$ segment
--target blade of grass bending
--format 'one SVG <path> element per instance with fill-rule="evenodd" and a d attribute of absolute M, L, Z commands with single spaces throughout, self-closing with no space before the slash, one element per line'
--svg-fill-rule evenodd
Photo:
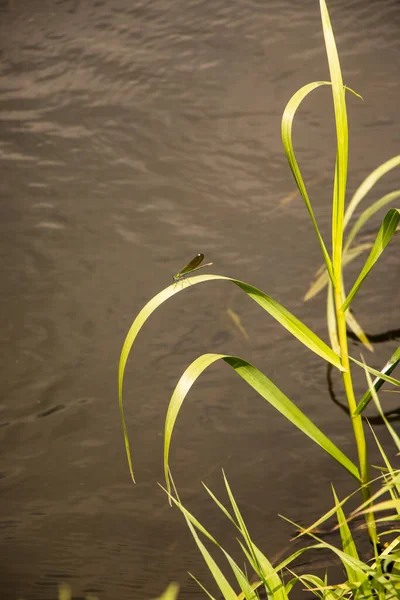
<path fill-rule="evenodd" d="M 248 549 L 245 548 L 240 540 L 238 540 L 242 548 L 254 570 L 263 578 L 263 582 L 268 588 L 271 593 L 273 589 L 277 590 L 283 584 L 276 573 L 277 569 L 274 569 L 271 564 L 252 541 L 240 512 L 235 501 L 224 472 L 223 470 L 223 475 L 227 491 L 237 519 L 237 523 L 233 518 L 225 507 L 207 486 L 203 482 L 203 485 L 210 496 L 220 509 L 244 538 Z"/>
<path fill-rule="evenodd" d="M 332 516 L 336 514 L 336 505 L 330 509 L 323 515 L 320 517 L 312 524 L 306 528 L 299 528 L 299 534 L 293 539 L 296 539 L 303 536 L 308 535 L 318 529 L 320 525 L 329 520 Z M 355 495 L 358 495 L 360 491 L 360 488 L 354 491 L 338 503 L 341 508 L 350 498 L 351 498 Z M 290 522 L 287 518 L 282 515 L 278 515 L 282 518 Z M 335 527 L 330 531 L 333 531 L 337 528 Z"/>
<path fill-rule="evenodd" d="M 400 165 L 400 155 L 392 158 L 382 164 L 369 174 L 356 191 L 353 196 L 346 210 L 344 223 L 344 227 L 347 226 L 354 212 L 358 205 L 377 182 L 382 177 L 391 170 Z"/>
<path fill-rule="evenodd" d="M 345 553 L 358 560 L 360 559 L 349 527 L 344 513 L 333 486 L 332 484 L 332 490 L 335 503 L 336 512 L 342 544 L 342 548 Z M 363 574 L 358 569 L 346 564 L 345 567 L 348 579 L 350 583 L 355 583 L 363 578 Z"/>
<path fill-rule="evenodd" d="M 181 377 L 172 395 L 167 412 L 164 436 L 164 471 L 168 489 L 170 492 L 169 471 L 169 452 L 172 434 L 176 419 L 182 404 L 193 384 L 203 371 L 216 361 L 223 360 L 254 389 L 277 410 L 306 435 L 321 447 L 360 482 L 360 477 L 358 469 L 350 459 L 329 440 L 301 410 L 263 374 L 255 367 L 246 361 L 238 357 L 228 355 L 212 354 L 206 354 L 197 358 L 185 371 Z"/>
<path fill-rule="evenodd" d="M 201 541 L 196 531 L 196 529 L 201 532 L 204 536 L 216 545 L 224 554 L 232 566 L 233 564 L 239 573 L 240 569 L 229 555 L 216 540 L 184 506 L 164 488 L 160 486 L 168 495 L 170 499 L 178 508 L 182 513 L 201 553 L 225 600 L 237 600 L 237 595 L 232 587 L 205 546 Z"/>
<path fill-rule="evenodd" d="M 364 368 L 366 377 L 371 395 L 373 399 L 374 403 L 392 438 L 398 450 L 400 450 L 400 441 L 399 437 L 385 416 L 380 403 L 377 392 L 375 389 L 371 379 L 371 377 L 366 368 L 365 361 L 364 364 Z M 394 481 L 394 473 L 392 468 L 390 464 L 386 459 L 386 455 L 384 454 L 382 449 L 381 453 L 392 476 L 392 481 Z"/>
<path fill-rule="evenodd" d="M 319 81 L 305 85 L 292 96 L 285 108 L 282 118 L 281 129 L 282 141 L 289 165 L 299 190 L 310 216 L 319 241 L 328 273 L 332 280 L 333 274 L 332 263 L 321 234 L 319 230 L 309 197 L 295 156 L 292 139 L 292 129 L 294 116 L 299 106 L 306 96 L 314 90 L 323 85 L 332 85 L 328 81 Z"/>
<path fill-rule="evenodd" d="M 299 577 L 295 576 L 286 583 L 285 590 L 288 596 L 289 596 L 296 583 L 299 581 Z"/>
<path fill-rule="evenodd" d="M 184 515 L 188 526 L 208 568 L 225 600 L 237 600 L 237 595 L 232 587 L 213 558 L 210 553 L 200 539 L 195 530 L 188 517 Z"/>
<path fill-rule="evenodd" d="M 236 529 L 240 532 L 240 528 L 232 516 L 223 504 L 207 486 L 203 481 L 202 484 L 207 492 L 220 509 L 225 515 Z"/>
<path fill-rule="evenodd" d="M 385 452 L 370 423 L 369 424 L 370 428 L 376 444 L 385 463 L 388 473 L 389 477 L 393 480 L 396 474 Z M 396 444 L 398 450 L 400 451 L 400 442 L 399 438 L 393 428 L 390 428 L 390 432 Z M 378 411 L 387 426 L 388 422 L 379 403 Z M 394 486 L 398 494 L 400 494 L 400 484 L 395 484 Z M 390 488 L 390 493 L 393 498 L 393 493 Z"/>
<path fill-rule="evenodd" d="M 211 595 L 211 594 L 199 580 L 190 572 L 188 572 L 189 576 L 196 582 L 203 591 L 210 599 L 211 600 L 216 600 L 214 596 Z"/>
<path fill-rule="evenodd" d="M 354 358 L 350 356 L 349 355 L 349 359 L 353 362 L 359 366 L 364 369 L 365 368 L 370 373 L 398 387 L 400 387 L 400 381 L 388 375 L 384 374 L 380 371 L 374 369 L 366 364 L 361 362 Z"/>
<path fill-rule="evenodd" d="M 382 208 L 388 204 L 392 203 L 396 199 L 400 197 L 400 190 L 397 190 L 384 196 L 375 202 L 362 213 L 358 218 L 347 237 L 344 248 L 344 254 L 348 250 L 355 237 L 359 231 L 372 216 Z"/>
<path fill-rule="evenodd" d="M 385 375 L 389 375 L 395 368 L 400 361 L 400 346 L 399 346 L 382 369 L 381 373 Z M 368 389 L 363 396 L 356 409 L 354 415 L 361 414 L 365 408 L 369 403 L 372 397 L 370 389 Z M 373 382 L 373 387 L 376 392 L 380 389 L 383 384 L 385 380 L 381 376 L 377 376 Z"/>
<path fill-rule="evenodd" d="M 373 513 L 377 512 L 390 510 L 394 508 L 398 514 L 400 511 L 400 498 L 398 498 L 393 500 L 393 499 L 380 502 L 371 507 L 368 507 L 360 511 L 359 514 L 367 514 L 373 512 Z M 391 518 L 394 519 L 394 517 Z"/>
<path fill-rule="evenodd" d="M 160 305 L 173 296 L 194 285 L 208 281 L 220 280 L 232 282 L 245 292 L 266 311 L 308 348 L 340 370 L 344 370 L 341 364 L 340 357 L 333 352 L 331 348 L 292 314 L 272 298 L 253 286 L 236 279 L 215 275 L 202 275 L 189 278 L 191 283 L 182 280 L 182 286 L 170 285 L 150 300 L 139 313 L 132 324 L 124 341 L 120 357 L 118 369 L 118 400 L 128 463 L 132 480 L 135 481 L 131 457 L 129 439 L 126 424 L 123 405 L 123 382 L 125 369 L 132 346 L 139 332 L 149 317 Z"/>
<path fill-rule="evenodd" d="M 365 511 L 374 512 L 377 507 L 380 507 L 379 510 L 386 510 L 381 508 L 384 502 L 376 503 L 377 499 L 386 494 L 389 493 L 391 488 L 396 488 L 400 483 L 400 474 L 397 470 L 394 476 L 388 481 L 386 481 L 383 485 L 381 481 L 380 486 L 378 490 L 366 501 L 353 510 L 348 518 L 348 522 L 349 521 L 361 515 L 365 514 Z M 389 508 L 393 508 L 393 504 L 388 507 Z M 382 480 L 382 477 L 378 478 Z M 391 500 L 387 502 L 392 502 Z"/>
<path fill-rule="evenodd" d="M 238 280 L 232 280 L 230 280 L 244 291 L 286 329 L 306 346 L 322 358 L 327 361 L 340 370 L 345 371 L 341 364 L 340 357 L 326 344 L 307 327 L 292 314 L 276 301 L 256 288 Z"/>
<path fill-rule="evenodd" d="M 244 596 L 247 600 L 257 600 L 257 594 L 253 591 L 252 586 L 249 580 L 243 572 L 231 557 L 225 552 L 224 552 L 233 572 L 234 572 L 237 581 Z"/>
<path fill-rule="evenodd" d="M 278 568 L 274 568 L 267 558 L 258 548 L 254 543 L 253 547 L 257 558 L 256 563 L 252 555 L 242 541 L 239 539 L 238 541 L 244 554 L 250 565 L 258 576 L 260 577 L 261 581 L 256 583 L 254 587 L 258 587 L 262 584 L 267 594 L 267 597 L 276 600 L 287 600 L 287 593 L 283 582 L 278 574 Z"/>
<path fill-rule="evenodd" d="M 400 209 L 390 209 L 384 219 L 370 253 L 362 270 L 340 310 L 344 312 L 349 306 L 364 280 L 388 244 L 394 233 L 400 220 Z"/>
<path fill-rule="evenodd" d="M 338 600 L 343 597 L 327 586 L 326 582 L 319 577 L 314 575 L 308 574 L 303 575 L 299 575 L 298 578 L 301 583 L 305 586 L 307 591 L 312 591 L 314 595 L 315 595 L 323 600 Z M 318 591 L 322 592 L 322 596 L 316 593 Z M 348 592 L 347 588 L 344 593 Z M 336 589 L 340 586 L 335 586 Z"/>
<path fill-rule="evenodd" d="M 224 472 L 223 470 L 224 481 L 228 495 L 230 501 L 236 517 L 239 528 L 254 563 L 258 567 L 256 571 L 265 577 L 264 583 L 276 599 L 280 598 L 284 599 L 285 596 L 282 582 L 276 571 L 266 557 L 257 553 L 257 549 L 254 545 L 252 541 L 244 521 L 234 497 Z M 260 564 L 259 557 L 261 561 Z"/>
<path fill-rule="evenodd" d="M 364 573 L 364 563 L 358 559 L 350 555 L 330 544 L 326 540 L 322 540 L 315 535 L 311 532 L 309 532 L 308 535 L 319 543 L 313 546 L 315 548 L 319 547 L 329 549 L 339 557 L 343 564 L 347 564 L 355 570 L 360 569 L 360 571 Z M 298 525 L 289 519 L 284 517 L 285 520 L 290 523 L 295 527 L 298 527 Z M 364 576 L 367 577 L 367 575 Z"/>

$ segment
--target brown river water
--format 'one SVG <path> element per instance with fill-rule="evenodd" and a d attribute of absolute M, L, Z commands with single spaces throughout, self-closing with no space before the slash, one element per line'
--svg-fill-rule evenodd
<path fill-rule="evenodd" d="M 54 600 L 59 582 L 69 582 L 77 599 L 91 592 L 103 600 L 155 598 L 173 579 L 182 585 L 182 598 L 205 597 L 186 572 L 190 571 L 215 590 L 181 515 L 169 506 L 161 488 L 163 427 L 168 400 L 179 377 L 188 364 L 205 351 L 238 354 L 263 370 L 345 452 L 355 458 L 348 419 L 329 397 L 326 366 L 234 286 L 226 282 L 211 282 L 183 291 L 157 310 L 138 337 L 126 370 L 125 400 L 137 485 L 132 484 L 127 467 L 117 401 L 117 366 L 122 343 L 133 318 L 148 299 L 171 283 L 171 276 L 200 251 L 213 263 L 212 273 L 236 277 L 264 289 L 327 341 L 324 294 L 306 304 L 301 300 L 322 258 L 308 216 L 298 195 L 281 146 L 280 121 L 285 104 L 300 85 L 329 78 L 317 0 L 152 0 L 0 0 L 0 243 L 1 267 L 0 490 L 1 504 L 0 597 L 4 600 Z M 215 364 L 196 384 L 179 414 L 171 452 L 173 474 L 183 502 L 237 558 L 235 535 L 201 487 L 201 480 L 223 498 L 222 467 L 257 543 L 272 558 L 288 544 L 293 530 L 278 514 L 307 525 L 331 507 L 330 482 L 334 480 L 339 496 L 353 491 L 355 483 L 334 462 L 250 390 L 225 364 Z M 329 5 L 346 83 L 364 97 L 363 102 L 349 94 L 350 144 L 349 195 L 373 168 L 400 152 L 400 6 L 398 0 L 330 0 Z M 334 137 L 330 89 L 316 90 L 302 106 L 294 128 L 296 150 L 322 232 L 328 240 L 334 159 Z M 375 354 L 367 357 L 372 366 L 380 367 L 399 344 L 399 236 L 395 237 L 353 304 L 364 329 L 376 336 Z M 386 177 L 369 196 L 369 202 L 399 187 L 399 170 Z M 248 340 L 233 322 L 230 310 L 239 316 Z M 363 259 L 348 268 L 349 286 Z M 340 400 L 340 380 L 334 372 L 331 383 Z M 356 375 L 357 394 L 364 391 L 363 376 Z M 370 232 L 378 227 L 383 213 L 369 222 Z M 396 410 L 395 394 L 386 394 L 385 401 Z M 360 346 L 351 342 L 351 351 L 359 356 Z M 377 425 L 377 431 L 385 442 L 386 432 Z"/>

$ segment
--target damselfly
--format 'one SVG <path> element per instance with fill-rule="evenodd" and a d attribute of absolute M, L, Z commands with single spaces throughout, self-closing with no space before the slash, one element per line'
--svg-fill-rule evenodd
<path fill-rule="evenodd" d="M 177 282 L 184 279 L 189 275 L 198 270 L 212 265 L 213 263 L 209 263 L 202 265 L 201 264 L 204 258 L 204 254 L 200 253 L 195 256 L 190 262 L 175 275 L 173 277 L 174 281 Z"/>

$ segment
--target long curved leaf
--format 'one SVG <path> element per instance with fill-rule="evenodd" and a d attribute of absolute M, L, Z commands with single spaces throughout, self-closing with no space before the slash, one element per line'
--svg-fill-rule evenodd
<path fill-rule="evenodd" d="M 123 407 L 123 381 L 126 364 L 133 344 L 139 332 L 152 313 L 165 301 L 188 287 L 207 281 L 218 280 L 230 281 L 236 285 L 245 292 L 267 312 L 306 346 L 322 358 L 332 364 L 340 370 L 344 370 L 341 364 L 340 357 L 323 341 L 291 313 L 271 297 L 265 294 L 257 288 L 239 280 L 222 276 L 212 275 L 197 276 L 167 287 L 149 301 L 138 314 L 130 328 L 124 342 L 121 352 L 118 370 L 118 395 L 120 412 L 126 451 L 128 463 L 132 480 L 135 481 L 131 459 L 129 441 Z"/>
<path fill-rule="evenodd" d="M 299 106 L 306 96 L 314 90 L 323 85 L 332 85 L 327 81 L 316 81 L 308 84 L 304 86 L 293 95 L 286 106 L 282 118 L 281 129 L 282 141 L 289 165 L 301 195 L 309 213 L 317 235 L 324 258 L 327 270 L 331 279 L 333 276 L 332 263 L 317 224 L 316 220 L 300 170 L 295 156 L 292 139 L 292 127 L 295 114 Z"/>
<path fill-rule="evenodd" d="M 400 209 L 390 209 L 384 219 L 376 238 L 370 253 L 362 270 L 341 308 L 344 312 L 349 306 L 361 285 L 364 280 L 380 256 L 392 237 L 400 220 Z"/>
<path fill-rule="evenodd" d="M 399 155 L 390 159 L 378 167 L 371 173 L 366 178 L 355 192 L 345 212 L 344 227 L 347 226 L 356 208 L 370 190 L 377 182 L 382 177 L 391 170 L 400 165 L 400 155 Z"/>
<path fill-rule="evenodd" d="M 331 441 L 277 386 L 255 367 L 241 358 L 234 356 L 215 354 L 205 354 L 192 362 L 182 375 L 172 395 L 166 417 L 164 437 L 164 471 L 168 489 L 170 489 L 169 468 L 169 452 L 173 429 L 181 406 L 194 382 L 209 366 L 218 360 L 222 360 L 234 369 L 236 373 L 240 376 L 262 397 L 306 435 L 321 447 L 360 482 L 360 477 L 358 469 L 350 459 L 340 450 Z"/>
<path fill-rule="evenodd" d="M 361 213 L 351 230 L 347 237 L 343 252 L 346 253 L 355 237 L 359 231 L 372 216 L 382 208 L 388 204 L 392 203 L 395 200 L 400 197 L 400 190 L 397 190 L 387 194 L 375 202 Z"/>

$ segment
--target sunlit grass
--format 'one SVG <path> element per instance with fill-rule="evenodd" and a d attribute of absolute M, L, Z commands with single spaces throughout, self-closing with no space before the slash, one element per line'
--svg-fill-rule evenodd
<path fill-rule="evenodd" d="M 203 542 L 203 536 L 221 552 L 236 579 L 240 598 L 255 600 L 259 589 L 263 589 L 269 600 L 286 600 L 295 585 L 302 585 L 318 597 L 330 600 L 343 598 L 387 600 L 400 597 L 398 533 L 394 528 L 379 535 L 391 538 L 385 547 L 378 536 L 376 514 L 384 510 L 392 510 L 392 518 L 399 517 L 400 482 L 398 474 L 376 438 L 386 468 L 382 471 L 380 491 L 373 493 L 362 413 L 371 400 L 375 403 L 384 420 L 396 446 L 400 450 L 399 438 L 384 416 L 377 394 L 384 382 L 399 387 L 400 381 L 390 375 L 400 361 L 400 348 L 395 352 L 380 372 L 349 354 L 347 328 L 351 328 L 368 350 L 374 350 L 359 321 L 349 309 L 366 278 L 377 263 L 396 231 L 400 221 L 400 209 L 388 206 L 400 198 L 400 190 L 396 190 L 369 205 L 358 216 L 354 213 L 376 183 L 386 174 L 400 165 L 400 156 L 396 156 L 378 167 L 363 181 L 347 205 L 348 139 L 347 93 L 358 94 L 344 85 L 336 43 L 325 0 L 320 0 L 321 20 L 331 80 L 308 83 L 296 92 L 287 104 L 282 117 L 282 141 L 290 169 L 306 208 L 319 243 L 324 263 L 304 298 L 308 300 L 327 287 L 326 315 L 330 346 L 283 306 L 263 291 L 247 283 L 220 275 L 202 275 L 188 278 L 163 290 L 148 302 L 135 319 L 124 342 L 119 363 L 118 394 L 127 457 L 132 480 L 134 475 L 129 438 L 123 409 L 123 382 L 126 365 L 137 336 L 153 312 L 166 301 L 189 286 L 217 280 L 236 285 L 261 307 L 260 318 L 266 313 L 277 321 L 295 338 L 321 359 L 337 368 L 341 374 L 349 415 L 349 431 L 353 435 L 357 456 L 357 465 L 347 456 L 262 372 L 243 358 L 226 354 L 208 353 L 200 356 L 187 367 L 178 382 L 169 403 L 164 432 L 164 468 L 167 497 L 180 511 L 224 599 L 234 600 L 238 595 Z M 170 448 L 174 426 L 182 405 L 192 387 L 205 370 L 221 362 L 232 368 L 253 390 L 342 466 L 356 480 L 362 503 L 348 518 L 343 510 L 348 498 L 340 500 L 333 488 L 333 508 L 311 526 L 300 533 L 313 541 L 310 547 L 324 549 L 334 553 L 345 569 L 346 577 L 342 583 L 331 583 L 313 574 L 295 575 L 289 569 L 294 559 L 307 550 L 303 548 L 275 567 L 255 544 L 244 522 L 225 475 L 224 480 L 230 504 L 230 511 L 206 488 L 211 497 L 239 533 L 239 543 L 248 566 L 259 578 L 259 584 L 252 584 L 245 572 L 218 542 L 181 503 L 171 475 Z M 329 86 L 332 91 L 336 136 L 336 158 L 332 196 L 332 217 L 329 243 L 324 237 L 318 226 L 307 187 L 295 154 L 292 132 L 294 119 L 311 92 L 318 93 L 320 86 Z M 374 562 L 366 563 L 360 559 L 348 522 L 356 514 L 364 517 Z M 341 548 L 337 548 L 316 536 L 315 528 L 335 514 L 340 532 Z M 373 241 L 360 241 L 362 229 L 372 216 L 382 209 L 388 210 Z M 365 370 L 367 390 L 360 399 L 355 396 L 351 366 Z M 353 284 L 345 285 L 345 267 L 365 253 L 369 253 Z M 354 216 L 355 220 L 346 237 L 346 230 Z M 389 493 L 390 500 L 379 499 Z M 289 581 L 283 574 L 291 573 Z M 206 594 L 213 597 L 201 584 Z"/>

